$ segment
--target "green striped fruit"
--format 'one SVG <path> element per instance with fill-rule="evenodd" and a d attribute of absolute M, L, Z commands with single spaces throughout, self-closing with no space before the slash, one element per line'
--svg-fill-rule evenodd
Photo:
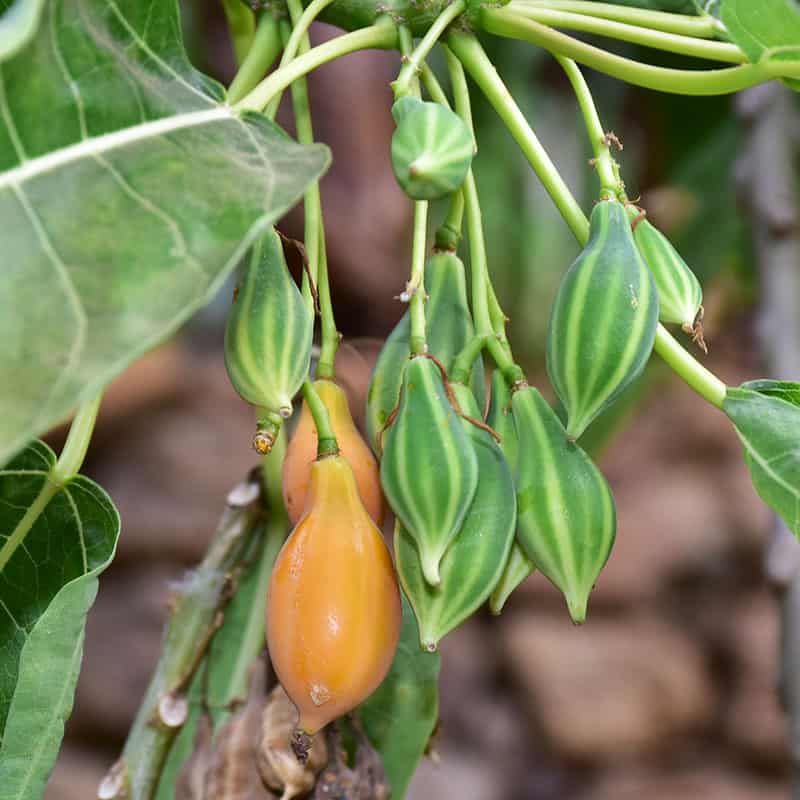
<path fill-rule="evenodd" d="M 292 413 L 292 400 L 309 372 L 314 320 L 287 268 L 280 238 L 273 229 L 257 240 L 246 264 L 229 313 L 225 335 L 225 362 L 232 385 L 245 400 L 257 407 L 260 418 L 287 419 Z"/>
<path fill-rule="evenodd" d="M 589 594 L 610 553 L 615 538 L 616 514 L 612 493 L 601 472 L 579 445 L 567 439 L 564 428 L 556 415 L 537 390 L 526 386 L 514 393 L 512 400 L 513 415 L 520 443 L 517 477 L 518 535 L 527 555 L 532 558 L 539 570 L 564 594 L 570 615 L 575 623 L 584 622 Z"/>
<path fill-rule="evenodd" d="M 384 451 L 381 466 L 381 481 L 385 496 L 394 512 L 417 546 L 425 580 L 434 586 L 440 583 L 439 564 L 447 548 L 460 529 L 479 482 L 477 457 L 459 416 L 451 405 L 439 368 L 430 358 L 420 356 L 411 359 L 406 366 L 397 416 L 384 435 Z"/>
<path fill-rule="evenodd" d="M 417 617 L 422 647 L 430 652 L 436 650 L 440 639 L 464 621 L 486 601 L 500 578 L 512 544 L 516 522 L 516 499 L 511 470 L 500 448 L 490 433 L 463 419 L 461 423 L 478 463 L 478 485 L 468 511 L 458 532 L 441 559 L 439 584 L 433 588 L 423 574 L 419 553 L 412 538 L 400 523 L 396 524 L 394 542 L 396 563 L 401 582 Z M 466 415 L 478 418 L 480 413 L 470 389 L 462 384 L 454 384 L 452 388 L 460 407 Z"/>
<path fill-rule="evenodd" d="M 535 564 L 527 555 L 517 539 L 515 537 L 500 578 L 493 589 L 489 601 L 489 607 L 492 614 L 499 615 L 502 611 L 509 597 L 535 570 Z"/>
<path fill-rule="evenodd" d="M 476 334 L 467 301 L 465 270 L 462 262 L 454 253 L 434 253 L 427 261 L 425 269 L 427 336 L 429 352 L 435 355 L 449 371 L 454 358 Z M 409 357 L 410 318 L 407 311 L 390 334 L 380 353 L 371 378 L 367 398 L 367 411 L 366 415 L 368 439 L 379 456 L 378 437 L 391 413 L 397 407 L 404 369 Z M 480 405 L 485 393 L 483 361 L 477 358 L 471 371 L 470 384 Z"/>
<path fill-rule="evenodd" d="M 702 289 L 697 278 L 665 235 L 661 232 L 646 219 L 642 219 L 636 225 L 634 231 L 635 243 L 651 272 L 658 291 L 660 320 L 667 323 L 680 324 L 687 333 L 693 333 L 702 308 Z"/>
<path fill-rule="evenodd" d="M 474 141 L 470 130 L 461 118 L 451 110 L 439 104 L 406 97 L 394 104 L 393 111 L 397 125 L 391 141 L 391 162 L 396 179 L 405 192 L 415 200 L 432 200 L 449 195 L 461 186 L 469 169 L 475 152 Z"/>
<path fill-rule="evenodd" d="M 564 276 L 555 299 L 547 336 L 547 369 L 552 384 L 567 412 L 567 436 L 577 439 L 586 428 L 642 371 L 651 353 L 658 323 L 658 295 L 651 274 L 636 248 L 625 208 L 619 201 L 600 201 L 592 211 L 589 242 Z"/>
<path fill-rule="evenodd" d="M 519 442 L 511 408 L 511 394 L 507 381 L 500 370 L 495 370 L 492 376 L 491 387 L 491 401 L 486 423 L 501 436 L 501 448 L 511 469 L 516 487 Z M 502 573 L 490 597 L 489 605 L 493 614 L 499 614 L 509 596 L 535 569 L 535 565 L 522 548 L 516 535 Z"/>

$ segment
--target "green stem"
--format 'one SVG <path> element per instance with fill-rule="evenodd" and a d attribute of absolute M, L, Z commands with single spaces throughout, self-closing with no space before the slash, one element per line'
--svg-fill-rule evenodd
<path fill-rule="evenodd" d="M 453 361 L 449 377 L 451 383 L 466 383 L 469 379 L 473 364 L 487 343 L 489 335 L 485 334 L 479 334 L 472 338 L 457 355 Z"/>
<path fill-rule="evenodd" d="M 426 352 L 426 328 L 425 309 L 424 305 L 426 298 L 424 282 L 424 270 L 426 251 L 428 201 L 416 201 L 414 208 L 414 220 L 411 275 L 406 291 L 409 298 L 410 328 L 410 352 L 415 355 Z"/>
<path fill-rule="evenodd" d="M 318 291 L 321 319 L 321 349 L 316 371 L 317 378 L 333 379 L 335 375 L 335 360 L 341 337 L 337 329 L 334 316 L 330 291 L 328 266 L 324 234 L 324 229 L 320 223 L 319 232 L 319 270 Z"/>
<path fill-rule="evenodd" d="M 431 99 L 436 102 L 449 108 L 449 101 L 444 91 L 438 81 L 434 73 L 426 63 L 423 63 L 420 68 L 420 73 L 423 84 Z"/>
<path fill-rule="evenodd" d="M 548 26 L 588 33 L 632 43 L 655 49 L 698 58 L 737 64 L 746 63 L 747 57 L 737 45 L 644 28 L 636 25 L 569 12 L 545 8 L 522 1 L 517 0 L 507 5 L 508 10 L 518 15 Z"/>
<path fill-rule="evenodd" d="M 319 289 L 321 261 L 321 247 L 324 243 L 324 232 L 319 181 L 313 181 L 304 195 L 304 239 L 308 264 L 308 271 L 303 270 L 302 283 L 302 292 L 306 303 L 310 310 L 314 311 L 314 301 L 311 290 L 311 283 Z M 291 83 L 291 94 L 298 139 L 301 144 L 312 144 L 314 140 L 313 128 L 307 82 L 304 76 Z M 302 15 L 303 9 L 300 0 L 287 0 L 287 6 L 293 26 Z M 299 45 L 301 53 L 306 53 L 311 46 L 307 35 L 302 35 Z M 291 31 L 287 23 L 282 23 L 282 32 L 286 42 L 291 38 Z M 276 96 L 270 106 L 268 113 L 274 113 L 281 96 Z"/>
<path fill-rule="evenodd" d="M 280 66 L 284 66 L 294 59 L 304 41 L 308 45 L 307 33 L 312 23 L 317 17 L 334 0 L 314 0 L 303 10 L 300 4 L 301 13 L 296 19 L 290 8 L 292 16 L 293 31 L 285 47 Z"/>
<path fill-rule="evenodd" d="M 285 514 L 282 487 L 282 470 L 287 448 L 288 433 L 282 428 L 277 437 L 270 452 L 261 458 L 261 477 L 262 491 L 265 501 L 265 505 L 270 515 L 278 515 Z"/>
<path fill-rule="evenodd" d="M 483 8 L 480 15 L 481 26 L 488 32 L 501 36 L 531 42 L 553 53 L 571 58 L 580 63 L 634 85 L 669 93 L 702 96 L 729 94 L 771 79 L 781 77 L 800 77 L 800 69 L 795 63 L 770 60 L 757 64 L 746 64 L 729 68 L 709 70 L 683 70 L 652 66 L 613 54 L 506 10 Z"/>
<path fill-rule="evenodd" d="M 460 241 L 463 222 L 464 204 L 463 190 L 458 190 L 451 195 L 447 216 L 436 232 L 434 250 L 441 251 L 456 252 Z"/>
<path fill-rule="evenodd" d="M 481 89 L 509 130 L 559 210 L 562 216 L 577 238 L 585 241 L 588 237 L 588 222 L 579 205 L 564 182 L 554 164 L 547 154 L 477 39 L 472 35 L 452 32 L 448 39 L 449 46 Z"/>
<path fill-rule="evenodd" d="M 601 122 L 589 88 L 580 70 L 574 61 L 560 56 L 555 56 L 566 74 L 573 88 L 582 113 L 594 156 L 594 162 L 601 184 L 601 198 L 615 198 L 625 193 L 618 176 L 618 170 L 611 153 L 607 137 Z"/>
<path fill-rule="evenodd" d="M 266 107 L 270 100 L 296 80 L 324 64 L 350 53 L 366 49 L 390 49 L 397 46 L 396 28 L 390 20 L 384 19 L 372 26 L 345 34 L 313 48 L 306 53 L 294 59 L 284 67 L 274 72 L 262 81 L 242 99 L 232 107 L 239 112 L 249 110 L 260 111 Z"/>
<path fill-rule="evenodd" d="M 434 21 L 414 51 L 404 57 L 404 64 L 396 80 L 392 85 L 395 98 L 398 99 L 410 93 L 412 82 L 419 72 L 423 63 L 433 47 L 451 23 L 466 10 L 466 0 L 453 0 Z"/>
<path fill-rule="evenodd" d="M 308 30 L 315 17 L 333 0 L 322 0 L 318 3 L 314 3 L 304 11 L 301 0 L 286 0 L 286 5 L 290 15 L 291 26 L 285 27 L 285 22 L 281 25 L 283 44 L 283 51 L 278 69 L 285 67 L 299 54 L 306 54 L 311 48 Z M 282 97 L 282 90 L 272 98 L 265 108 L 264 113 L 270 119 L 275 119 Z"/>
<path fill-rule="evenodd" d="M 71 424 L 65 444 L 57 461 L 50 474 L 54 481 L 63 484 L 72 479 L 79 471 L 85 458 L 94 428 L 102 397 L 102 391 L 96 396 L 79 407 Z"/>
<path fill-rule="evenodd" d="M 253 42 L 255 27 L 255 19 L 253 11 L 241 0 L 222 0 L 222 3 L 233 45 L 234 53 L 238 65 L 244 62 Z"/>
<path fill-rule="evenodd" d="M 483 232 L 482 218 L 473 171 L 470 168 L 465 179 L 463 188 L 465 199 L 466 221 L 469 240 L 471 274 L 472 308 L 476 330 L 479 335 L 490 335 L 493 331 L 488 306 L 488 263 Z"/>
<path fill-rule="evenodd" d="M 549 9 L 578 14 L 601 19 L 612 20 L 645 28 L 689 37 L 711 39 L 724 32 L 724 26 L 710 15 L 698 16 L 686 15 L 635 8 L 609 3 L 596 2 L 591 0 L 520 0 L 515 0 L 514 6 L 524 5 L 538 10 Z"/>
<path fill-rule="evenodd" d="M 721 408 L 726 395 L 726 385 L 711 372 L 694 359 L 672 336 L 660 323 L 657 330 L 654 349 L 669 366 L 693 389 L 716 407 Z"/>
<path fill-rule="evenodd" d="M 227 99 L 229 104 L 234 104 L 240 100 L 257 85 L 276 58 L 281 48 L 281 40 L 277 18 L 268 12 L 264 12 L 261 17 L 251 46 L 228 90 Z"/>
<path fill-rule="evenodd" d="M 510 348 L 506 336 L 505 327 L 507 319 L 500 306 L 491 280 L 486 253 L 481 214 L 477 190 L 474 184 L 474 175 L 470 169 L 470 177 L 473 182 L 474 195 L 473 199 L 478 226 L 474 233 L 470 233 L 470 242 L 474 235 L 480 237 L 481 247 L 483 251 L 484 283 L 486 290 L 490 328 L 503 346 L 510 354 Z M 472 118 L 471 103 L 468 85 L 462 64 L 449 47 L 443 46 L 453 89 L 455 103 L 457 111 L 468 125 L 473 134 L 474 142 L 474 127 Z"/>
<path fill-rule="evenodd" d="M 318 459 L 328 456 L 338 455 L 339 451 L 337 440 L 330 421 L 328 410 L 310 380 L 306 379 L 302 388 L 304 397 L 312 416 L 318 434 L 318 446 L 317 455 Z"/>

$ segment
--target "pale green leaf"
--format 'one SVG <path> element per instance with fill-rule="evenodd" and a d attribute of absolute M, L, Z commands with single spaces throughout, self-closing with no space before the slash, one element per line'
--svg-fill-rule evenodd
<path fill-rule="evenodd" d="M 732 421 L 743 444 L 746 459 L 755 488 L 764 502 L 780 515 L 795 535 L 800 536 L 800 406 L 783 399 L 779 396 L 760 393 L 747 388 L 729 388 L 722 408 Z"/>
<path fill-rule="evenodd" d="M 223 102 L 223 89 L 191 68 L 183 50 L 175 0 L 49 0 L 37 35 L 18 55 L 0 65 L 0 217 L 3 221 L 3 266 L 0 275 L 0 374 L 7 376 L 0 390 L 0 462 L 100 389 L 142 353 L 166 337 L 211 296 L 257 235 L 296 202 L 309 182 L 320 175 L 330 160 L 325 146 L 300 147 L 259 114 L 239 117 Z"/>
<path fill-rule="evenodd" d="M 0 62 L 12 56 L 22 48 L 35 34 L 45 5 L 45 0 L 0 0 Z"/>
<path fill-rule="evenodd" d="M 39 800 L 59 748 L 65 721 L 71 710 L 82 653 L 85 618 L 97 592 L 97 576 L 111 561 L 119 533 L 119 516 L 104 490 L 82 475 L 62 484 L 53 483 L 54 454 L 44 443 L 34 441 L 0 473 L 0 665 L 0 797 Z"/>

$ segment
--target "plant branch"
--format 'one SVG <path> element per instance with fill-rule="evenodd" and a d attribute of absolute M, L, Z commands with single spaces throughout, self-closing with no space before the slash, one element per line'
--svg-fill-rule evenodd
<path fill-rule="evenodd" d="M 544 187 L 553 200 L 562 216 L 579 241 L 585 241 L 588 237 L 588 221 L 579 205 L 564 182 L 556 167 L 544 149 L 477 39 L 472 35 L 453 32 L 448 38 L 448 45 L 480 88 L 503 121 L 541 181 Z"/>
<path fill-rule="evenodd" d="M 228 103 L 233 104 L 240 100 L 257 85 L 276 58 L 281 48 L 281 40 L 278 21 L 271 13 L 265 11 L 260 18 L 253 41 L 246 55 L 227 92 Z"/>
<path fill-rule="evenodd" d="M 319 240 L 319 274 L 318 289 L 321 317 L 321 349 L 316 372 L 317 377 L 333 379 L 335 375 L 335 363 L 336 355 L 341 338 L 336 326 L 332 304 L 324 229 L 321 223 L 318 230 Z"/>
<path fill-rule="evenodd" d="M 384 19 L 372 26 L 342 35 L 313 48 L 306 53 L 294 59 L 284 67 L 274 72 L 262 81 L 242 99 L 232 105 L 235 111 L 260 111 L 265 108 L 272 98 L 285 89 L 296 80 L 324 64 L 350 53 L 366 49 L 389 49 L 396 47 L 397 39 L 396 29 L 391 20 Z"/>
<path fill-rule="evenodd" d="M 698 58 L 736 64 L 747 63 L 746 55 L 736 45 L 656 30 L 618 21 L 564 11 L 540 7 L 524 0 L 515 0 L 505 7 L 511 12 L 544 25 L 598 35 L 655 49 Z"/>
<path fill-rule="evenodd" d="M 644 28 L 695 38 L 712 39 L 725 32 L 723 24 L 710 15 L 696 16 L 629 7 L 610 3 L 596 2 L 592 0 L 514 0 L 514 5 L 523 5 L 539 10 L 548 9 L 578 14 L 596 18 L 621 22 Z"/>
<path fill-rule="evenodd" d="M 663 92 L 699 96 L 727 94 L 779 77 L 800 77 L 800 68 L 790 62 L 770 61 L 712 70 L 683 70 L 652 66 L 611 53 L 504 9 L 483 8 L 480 15 L 481 26 L 487 31 L 500 36 L 531 42 L 553 53 L 571 58 L 580 63 L 634 85 Z"/>
<path fill-rule="evenodd" d="M 392 84 L 395 98 L 398 99 L 410 93 L 411 89 L 411 84 L 420 71 L 423 63 L 433 47 L 451 23 L 466 10 L 466 0 L 453 0 L 434 21 L 413 52 L 405 56 L 403 65 L 397 79 Z"/>
<path fill-rule="evenodd" d="M 56 464 L 51 472 L 52 479 L 58 483 L 63 484 L 72 479 L 79 471 L 85 458 L 92 436 L 103 393 L 99 392 L 96 396 L 79 407 L 71 424 L 66 441 Z"/>
<path fill-rule="evenodd" d="M 237 568 L 248 549 L 250 538 L 257 529 L 261 511 L 257 484 L 247 482 L 238 486 L 229 494 L 228 503 L 206 556 L 198 568 L 187 575 L 172 600 L 172 612 L 165 632 L 161 655 L 142 704 L 128 736 L 121 758 L 113 771 L 120 778 L 118 792 L 107 797 L 132 797 L 138 800 L 150 800 L 154 795 L 169 750 L 188 713 L 185 692 L 214 634 L 221 624 L 224 607 L 230 598 L 231 575 Z"/>

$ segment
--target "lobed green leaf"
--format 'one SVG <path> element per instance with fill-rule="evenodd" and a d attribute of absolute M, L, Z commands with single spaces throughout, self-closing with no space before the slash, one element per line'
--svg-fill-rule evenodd
<path fill-rule="evenodd" d="M 65 722 L 71 710 L 82 654 L 85 618 L 97 592 L 97 577 L 113 557 L 120 529 L 119 515 L 105 492 L 92 481 L 80 475 L 62 485 L 54 482 L 55 454 L 42 442 L 34 442 L 0 472 L 0 659 L 0 777 L 4 798 L 39 798 L 57 754 Z"/>
<path fill-rule="evenodd" d="M 800 394 L 797 384 L 772 381 L 756 381 L 739 388 L 728 389 L 722 409 L 732 421 L 741 440 L 753 483 L 761 499 L 781 516 L 796 536 L 800 536 L 800 401 Z M 757 390 L 752 389 L 754 385 L 762 387 Z"/>
<path fill-rule="evenodd" d="M 49 0 L 37 35 L 14 57 L 0 64 L 0 216 L 4 223 L 4 259 L 0 277 L 0 373 L 11 377 L 0 390 L 0 463 L 99 390 L 138 356 L 169 335 L 211 296 L 260 232 L 298 200 L 308 183 L 322 174 L 330 158 L 325 146 L 300 147 L 258 113 L 239 117 L 225 104 L 223 88 L 191 68 L 183 49 L 176 0 Z"/>

